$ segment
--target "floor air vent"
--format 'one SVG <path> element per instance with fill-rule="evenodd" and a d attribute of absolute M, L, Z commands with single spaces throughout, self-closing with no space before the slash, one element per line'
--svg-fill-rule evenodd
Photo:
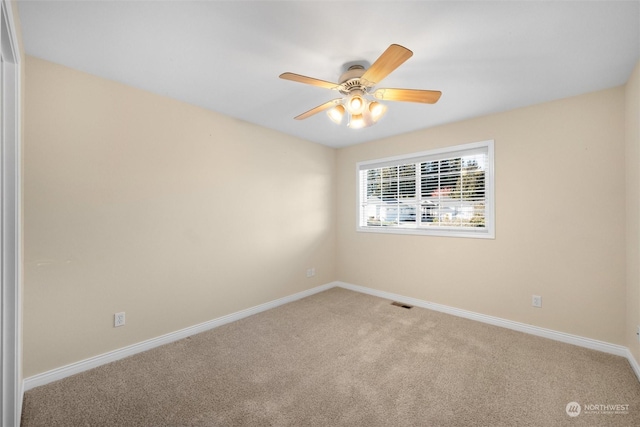
<path fill-rule="evenodd" d="M 394 301 L 390 304 L 392 305 L 400 307 L 407 309 L 411 309 L 413 306 Z"/>

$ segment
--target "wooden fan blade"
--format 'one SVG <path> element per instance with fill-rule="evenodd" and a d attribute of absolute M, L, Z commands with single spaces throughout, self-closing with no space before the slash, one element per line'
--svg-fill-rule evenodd
<path fill-rule="evenodd" d="M 327 102 L 316 107 L 310 110 L 295 117 L 294 119 L 298 120 L 302 120 L 307 118 L 318 113 L 331 108 L 339 104 L 343 99 L 339 98 Z"/>
<path fill-rule="evenodd" d="M 413 55 L 412 51 L 402 46 L 395 44 L 391 44 L 383 53 L 362 76 L 360 79 L 366 81 L 368 86 L 373 86 L 377 84 L 388 75 Z"/>
<path fill-rule="evenodd" d="M 415 102 L 433 104 L 438 101 L 442 93 L 439 91 L 408 89 L 381 88 L 375 91 L 373 95 L 376 99 L 394 101 Z"/>
<path fill-rule="evenodd" d="M 279 77 L 283 79 L 302 83 L 330 89 L 337 89 L 339 85 L 338 84 L 305 76 L 288 72 L 284 72 Z"/>

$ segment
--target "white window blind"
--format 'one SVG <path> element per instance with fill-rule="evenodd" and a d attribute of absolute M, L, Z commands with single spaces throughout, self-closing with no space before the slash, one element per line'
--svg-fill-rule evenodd
<path fill-rule="evenodd" d="M 358 219 L 358 230 L 365 231 L 494 238 L 493 140 L 476 143 L 402 156 L 358 163 L 359 200 Z"/>

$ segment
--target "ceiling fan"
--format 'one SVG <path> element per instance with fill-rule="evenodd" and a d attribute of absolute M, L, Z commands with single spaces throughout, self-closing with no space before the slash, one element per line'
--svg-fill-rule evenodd
<path fill-rule="evenodd" d="M 413 55 L 412 51 L 400 45 L 391 44 L 382 54 L 367 70 L 362 65 L 352 65 L 340 78 L 338 84 L 289 72 L 281 73 L 280 78 L 333 90 L 340 92 L 344 96 L 331 100 L 295 117 L 296 120 L 303 120 L 322 111 L 328 110 L 328 115 L 333 122 L 340 124 L 345 115 L 349 116 L 348 127 L 353 128 L 361 128 L 370 126 L 378 122 L 388 108 L 377 100 L 412 102 L 432 104 L 437 102 L 441 95 L 440 91 L 409 89 L 383 88 L 373 90 L 376 85 Z"/>

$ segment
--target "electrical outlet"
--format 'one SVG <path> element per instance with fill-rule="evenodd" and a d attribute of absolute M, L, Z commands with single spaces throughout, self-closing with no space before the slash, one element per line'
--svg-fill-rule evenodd
<path fill-rule="evenodd" d="M 125 312 L 119 312 L 121 313 L 116 313 L 114 316 L 114 327 L 124 326 L 125 324 Z"/>
<path fill-rule="evenodd" d="M 311 277 L 315 276 L 315 268 L 309 268 L 306 270 L 306 274 L 307 278 L 311 278 Z"/>
<path fill-rule="evenodd" d="M 537 295 L 532 295 L 532 306 L 534 307 L 541 308 L 542 304 L 542 297 Z"/>

